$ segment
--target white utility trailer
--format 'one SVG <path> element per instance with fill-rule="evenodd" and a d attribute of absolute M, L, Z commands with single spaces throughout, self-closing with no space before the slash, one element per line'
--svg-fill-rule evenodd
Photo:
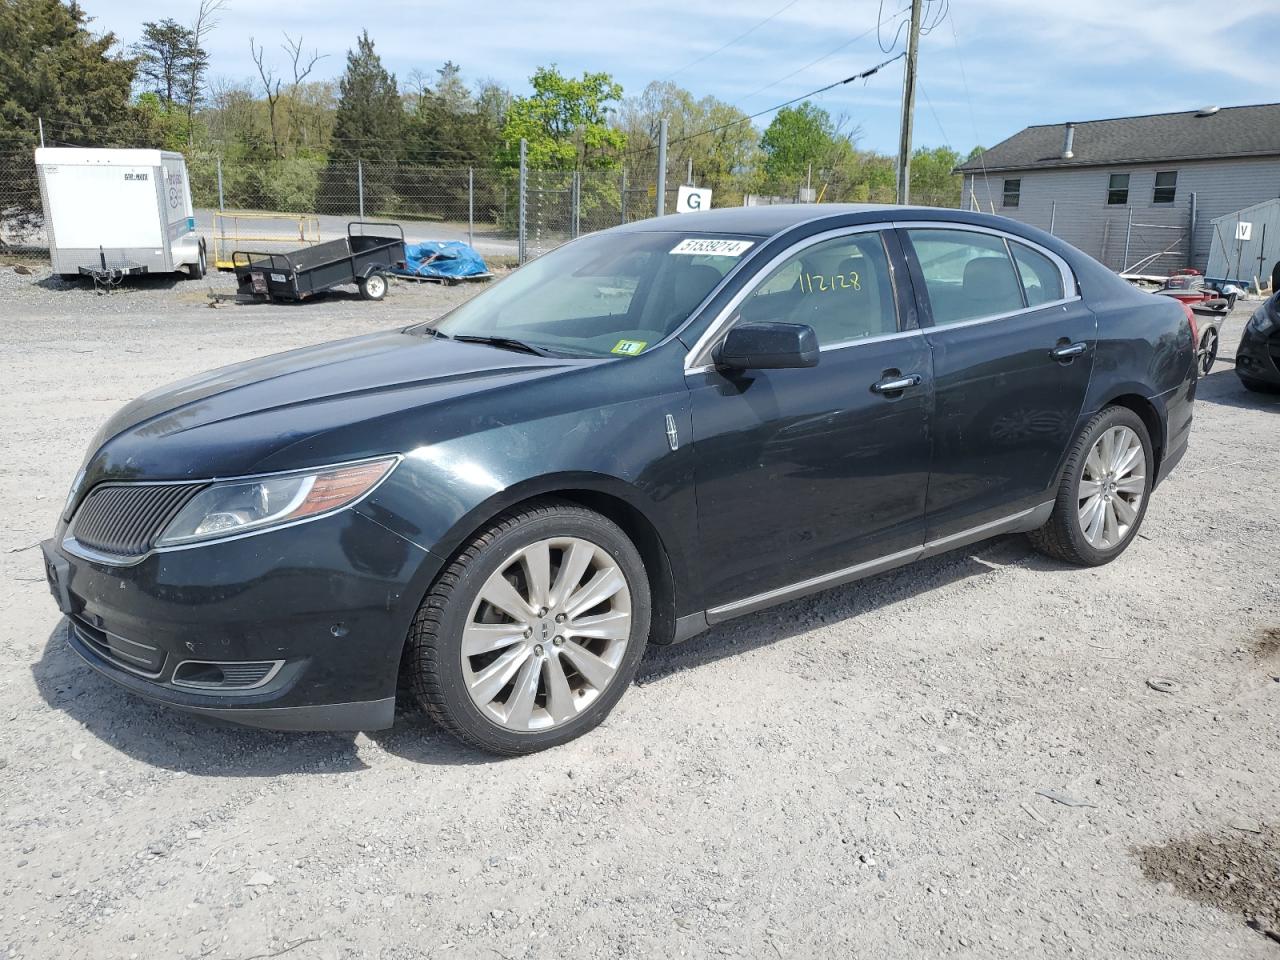
<path fill-rule="evenodd" d="M 61 148 L 37 148 L 35 155 L 53 271 L 64 276 L 89 275 L 105 280 L 117 280 L 128 274 L 185 272 L 193 278 L 203 277 L 207 264 L 204 240 L 195 231 L 195 219 L 184 157 L 180 153 L 148 149 Z"/>

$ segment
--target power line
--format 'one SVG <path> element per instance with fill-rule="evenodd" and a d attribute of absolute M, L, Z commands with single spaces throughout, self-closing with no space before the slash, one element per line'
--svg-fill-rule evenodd
<path fill-rule="evenodd" d="M 870 68 L 801 95 L 753 114 L 701 131 L 669 141 L 669 144 L 678 143 L 714 133 L 745 122 L 752 120 L 857 80 L 866 80 L 887 66 L 906 56 L 904 52 L 881 62 Z"/>
<path fill-rule="evenodd" d="M 740 98 L 735 102 L 735 106 L 795 76 L 828 59 L 851 45 L 877 31 L 887 21 L 879 20 L 875 26 L 833 48 L 825 54 L 811 61 L 803 66 Z M 903 9 L 898 11 L 890 20 L 899 18 L 907 11 Z"/>
<path fill-rule="evenodd" d="M 745 31 L 714 50 L 688 63 L 684 66 L 661 78 L 658 82 L 664 82 L 692 67 L 709 59 L 748 36 L 796 4 L 800 0 L 791 0 L 783 6 Z"/>

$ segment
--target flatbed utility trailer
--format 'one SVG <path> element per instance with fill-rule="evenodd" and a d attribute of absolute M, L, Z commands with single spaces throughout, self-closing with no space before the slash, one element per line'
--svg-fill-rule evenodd
<path fill-rule="evenodd" d="M 348 224 L 346 237 L 286 253 L 234 251 L 232 261 L 239 293 L 265 299 L 302 301 L 318 293 L 346 284 L 357 284 L 362 298 L 381 301 L 387 290 L 387 274 L 405 265 L 405 246 L 403 230 L 398 224 L 357 221 Z M 369 232 L 370 227 L 380 232 Z"/>

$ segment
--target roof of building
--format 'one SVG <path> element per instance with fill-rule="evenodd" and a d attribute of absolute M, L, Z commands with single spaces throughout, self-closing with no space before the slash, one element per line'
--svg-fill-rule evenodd
<path fill-rule="evenodd" d="M 1030 126 L 957 168 L 962 172 L 1029 170 L 1137 163 L 1235 158 L 1280 155 L 1280 103 L 1125 117 L 1074 123 L 1072 158 L 1063 158 L 1066 123 Z"/>

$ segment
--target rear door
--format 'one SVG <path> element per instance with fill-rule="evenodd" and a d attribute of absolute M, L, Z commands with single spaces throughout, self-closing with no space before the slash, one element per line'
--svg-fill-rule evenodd
<path fill-rule="evenodd" d="M 932 350 L 935 402 L 930 483 L 926 503 L 929 542 L 1007 517 L 1052 499 L 1060 464 L 1074 433 L 1091 377 L 1097 333 L 1096 318 L 1080 299 L 1070 267 L 1049 250 L 993 230 L 958 224 L 898 225 L 926 322 L 925 337 Z"/>

